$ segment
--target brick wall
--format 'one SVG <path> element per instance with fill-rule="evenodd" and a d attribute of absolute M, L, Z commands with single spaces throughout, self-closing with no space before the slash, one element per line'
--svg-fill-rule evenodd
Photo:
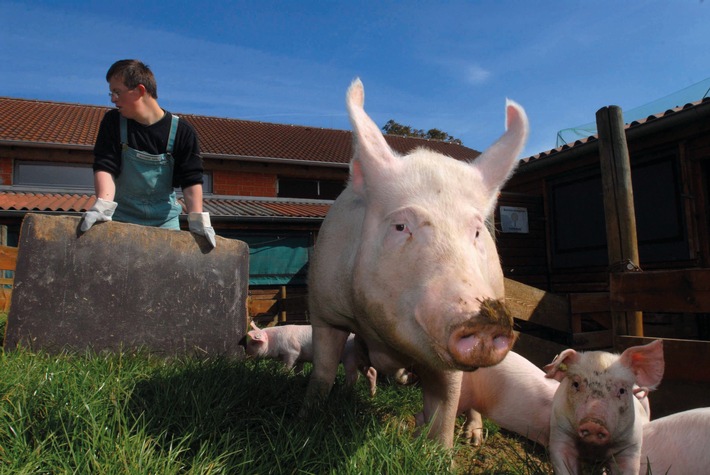
<path fill-rule="evenodd" d="M 220 195 L 251 196 L 258 197 L 276 197 L 277 178 L 274 174 L 258 173 L 251 173 L 231 171 L 215 171 L 213 174 L 213 193 Z"/>
<path fill-rule="evenodd" d="M 2 158 L 0 161 L 0 185 L 12 185 L 13 160 L 8 158 Z"/>

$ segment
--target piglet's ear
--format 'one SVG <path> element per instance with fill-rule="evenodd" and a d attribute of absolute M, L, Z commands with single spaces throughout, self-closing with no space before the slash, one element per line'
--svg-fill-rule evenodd
<path fill-rule="evenodd" d="M 251 341 L 260 342 L 264 341 L 267 339 L 267 335 L 265 332 L 261 331 L 250 331 L 249 333 L 248 331 L 248 336 L 253 340 Z"/>
<path fill-rule="evenodd" d="M 656 340 L 646 345 L 630 347 L 621 354 L 620 362 L 632 370 L 636 378 L 637 385 L 655 389 L 660 383 L 664 373 L 664 365 L 663 344 L 662 340 Z"/>
<path fill-rule="evenodd" d="M 546 365 L 543 369 L 545 372 L 547 378 L 554 379 L 561 382 L 567 375 L 568 365 L 576 363 L 579 359 L 579 355 L 574 349 L 567 349 L 558 355 L 550 364 Z"/>

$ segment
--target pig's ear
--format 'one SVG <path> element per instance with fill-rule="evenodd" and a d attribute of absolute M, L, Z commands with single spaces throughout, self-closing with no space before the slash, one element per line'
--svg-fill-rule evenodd
<path fill-rule="evenodd" d="M 361 195 L 369 183 L 375 180 L 376 176 L 382 176 L 384 171 L 399 166 L 399 160 L 387 143 L 381 131 L 364 110 L 364 88 L 361 79 L 357 78 L 351 83 L 346 96 L 346 104 L 353 130 L 353 142 L 354 154 L 350 164 L 350 175 L 351 183 L 355 192 Z"/>
<path fill-rule="evenodd" d="M 554 379 L 561 382 L 567 375 L 568 365 L 576 363 L 579 359 L 579 353 L 572 349 L 567 349 L 554 358 L 554 360 L 543 368 L 547 378 Z"/>
<path fill-rule="evenodd" d="M 631 347 L 625 350 L 621 355 L 620 362 L 632 370 L 636 378 L 636 383 L 640 386 L 648 387 L 653 390 L 661 382 L 664 372 L 664 365 L 663 344 L 662 340 L 656 340 L 648 344 Z"/>
<path fill-rule="evenodd" d="M 518 157 L 526 142 L 529 130 L 527 115 L 522 107 L 513 101 L 508 99 L 506 103 L 506 132 L 491 146 L 475 159 L 472 163 L 480 172 L 483 179 L 483 183 L 491 200 L 490 207 L 494 204 L 500 189 L 518 164 Z"/>
<path fill-rule="evenodd" d="M 259 342 L 265 341 L 269 338 L 268 337 L 267 333 L 260 330 L 256 331 L 250 331 L 249 330 L 248 335 L 252 340 L 252 341 Z"/>

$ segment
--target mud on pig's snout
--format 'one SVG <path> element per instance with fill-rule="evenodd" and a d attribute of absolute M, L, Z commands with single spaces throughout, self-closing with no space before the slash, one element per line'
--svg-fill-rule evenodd
<path fill-rule="evenodd" d="M 448 344 L 448 349 L 454 362 L 459 369 L 466 370 L 495 365 L 501 361 L 512 347 L 515 339 L 513 331 L 513 320 L 507 308 L 501 300 L 486 299 L 481 301 L 479 313 L 468 320 L 453 328 Z"/>

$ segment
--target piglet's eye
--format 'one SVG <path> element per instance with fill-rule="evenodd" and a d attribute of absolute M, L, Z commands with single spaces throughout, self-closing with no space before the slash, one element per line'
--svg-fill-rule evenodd
<path fill-rule="evenodd" d="M 579 389 L 580 384 L 578 383 L 580 382 L 575 381 L 573 382 L 572 383 L 572 387 L 575 389 Z"/>
<path fill-rule="evenodd" d="M 619 391 L 619 396 L 625 395 L 626 391 L 624 388 L 620 388 Z"/>
<path fill-rule="evenodd" d="M 399 232 L 403 232 L 407 230 L 407 228 L 406 224 L 395 224 L 395 230 Z"/>

